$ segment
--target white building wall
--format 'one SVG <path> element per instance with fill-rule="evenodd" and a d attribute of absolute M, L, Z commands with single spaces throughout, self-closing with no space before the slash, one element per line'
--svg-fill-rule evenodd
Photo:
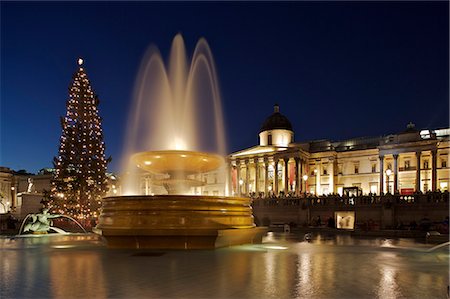
<path fill-rule="evenodd" d="M 264 131 L 259 134 L 260 146 L 266 146 L 270 145 L 281 146 L 288 146 L 293 140 L 293 132 L 289 130 L 277 129 L 274 130 Z M 272 137 L 272 144 L 269 144 L 269 135 L 273 136 Z"/>

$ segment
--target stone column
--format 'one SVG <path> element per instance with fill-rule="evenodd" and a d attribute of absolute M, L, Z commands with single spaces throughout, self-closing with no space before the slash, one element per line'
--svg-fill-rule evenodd
<path fill-rule="evenodd" d="M 295 195 L 298 197 L 301 191 L 301 179 L 302 181 L 301 175 L 301 171 L 299 168 L 300 162 L 299 164 L 300 160 L 299 156 L 294 158 L 295 164 Z"/>
<path fill-rule="evenodd" d="M 334 193 L 334 158 L 330 160 L 329 173 L 329 193 Z"/>
<path fill-rule="evenodd" d="M 278 161 L 280 161 L 276 158 L 274 158 L 274 183 L 273 190 L 275 195 L 278 196 Z"/>
<path fill-rule="evenodd" d="M 236 190 L 237 196 L 241 196 L 241 190 L 240 179 L 241 181 L 240 174 L 240 161 L 238 158 L 236 161 L 236 169 L 237 175 Z"/>
<path fill-rule="evenodd" d="M 316 175 L 315 182 L 316 180 L 315 193 L 317 195 L 321 195 L 321 178 L 320 159 L 318 160 L 316 160 Z"/>
<path fill-rule="evenodd" d="M 431 151 L 432 159 L 432 176 L 431 174 L 432 191 L 436 191 L 437 189 L 437 150 L 435 149 Z"/>
<path fill-rule="evenodd" d="M 246 171 L 246 175 L 245 188 L 245 192 L 246 196 L 248 196 L 250 192 L 249 183 L 250 185 L 250 174 L 249 163 L 249 159 L 246 159 L 245 161 Z"/>
<path fill-rule="evenodd" d="M 233 194 L 233 188 L 232 183 L 233 185 L 232 178 L 232 174 L 233 166 L 231 162 L 231 160 L 229 160 L 228 167 L 228 183 L 228 187 L 226 196 L 232 196 Z"/>
<path fill-rule="evenodd" d="M 268 159 L 266 156 L 264 159 L 264 171 L 265 169 L 264 178 L 264 189 L 265 195 L 267 198 L 268 194 L 268 183 L 269 185 L 268 178 L 268 170 L 269 164 Z"/>
<path fill-rule="evenodd" d="M 287 194 L 289 190 L 289 158 L 284 158 L 285 170 L 284 177 L 284 190 L 285 194 Z"/>
<path fill-rule="evenodd" d="M 259 168 L 258 157 L 256 157 L 255 159 L 254 157 L 255 173 L 255 190 L 257 197 L 259 193 Z"/>
<path fill-rule="evenodd" d="M 394 180 L 393 185 L 394 183 L 393 193 L 395 194 L 398 190 L 398 156 L 399 156 L 398 154 L 394 154 L 393 156 L 394 160 Z"/>
<path fill-rule="evenodd" d="M 379 157 L 380 161 L 380 165 L 379 170 L 380 174 L 379 183 L 379 195 L 381 195 L 384 191 L 384 155 L 380 155 Z"/>
<path fill-rule="evenodd" d="M 304 165 L 305 161 L 306 160 L 300 159 L 299 165 L 300 169 L 299 176 L 300 185 L 299 187 L 300 195 L 302 192 L 306 192 L 306 181 L 305 184 L 304 186 L 303 176 L 306 169 Z"/>
<path fill-rule="evenodd" d="M 232 181 L 232 176 L 233 166 L 231 160 L 227 159 L 226 166 L 226 170 L 225 168 L 226 174 L 226 179 L 224 192 L 225 192 L 224 196 L 231 196 L 233 192 Z"/>
<path fill-rule="evenodd" d="M 421 152 L 419 151 L 417 152 L 416 153 L 416 161 L 417 166 L 416 171 L 416 184 L 415 188 L 416 192 L 420 192 L 421 188 Z"/>

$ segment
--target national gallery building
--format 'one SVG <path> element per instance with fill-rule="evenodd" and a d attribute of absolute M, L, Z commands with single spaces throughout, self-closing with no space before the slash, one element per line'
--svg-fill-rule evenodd
<path fill-rule="evenodd" d="M 294 142 L 294 133 L 291 123 L 279 110 L 279 106 L 275 104 L 273 113 L 263 122 L 259 135 L 259 145 L 233 153 L 228 156 L 230 174 L 229 179 L 231 183 L 230 190 L 233 195 L 249 195 L 258 197 L 277 196 L 299 196 L 303 194 L 325 195 L 330 194 L 350 195 L 395 193 L 406 194 L 439 190 L 444 191 L 449 189 L 449 128 L 417 131 L 411 122 L 404 132 L 380 137 L 365 137 L 339 141 L 321 140 L 305 142 Z"/>

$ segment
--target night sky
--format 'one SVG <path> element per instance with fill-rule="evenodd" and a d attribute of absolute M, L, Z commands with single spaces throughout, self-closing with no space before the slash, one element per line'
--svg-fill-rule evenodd
<path fill-rule="evenodd" d="M 276 3 L 266 2 L 180 3 L 62 2 L 30 3 L 1 1 L 1 90 L 0 165 L 35 172 L 42 168 L 52 166 L 52 159 L 57 154 L 61 130 L 59 118 L 65 114 L 68 89 L 73 74 L 77 69 L 77 59 L 81 56 L 94 89 L 99 96 L 107 154 L 114 158 L 108 170 L 118 171 L 126 120 L 132 97 L 135 78 L 143 55 L 150 44 L 156 44 L 166 59 L 175 33 L 182 33 L 190 56 L 199 37 L 205 37 L 210 45 L 217 65 L 224 110 L 229 152 L 257 145 L 259 129 L 265 118 L 271 114 L 275 103 L 280 104 L 280 111 L 290 119 L 294 128 L 296 141 L 323 139 L 339 140 L 352 137 L 377 136 L 404 131 L 408 122 L 413 121 L 418 129 L 449 127 L 449 2 L 298 2 Z"/>

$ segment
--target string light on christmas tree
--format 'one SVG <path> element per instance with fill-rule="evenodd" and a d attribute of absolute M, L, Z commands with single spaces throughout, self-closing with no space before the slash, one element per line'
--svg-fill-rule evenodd
<path fill-rule="evenodd" d="M 66 106 L 66 116 L 61 119 L 62 131 L 58 156 L 54 158 L 56 173 L 52 183 L 52 192 L 50 203 L 55 211 L 80 219 L 88 219 L 97 215 L 98 203 L 107 190 L 106 168 L 111 158 L 106 159 L 104 154 L 105 148 L 100 119 L 97 107 L 99 102 L 91 86 L 84 69 L 80 67 L 79 70 L 74 74 Z M 83 64 L 83 59 L 79 58 L 78 63 L 79 67 Z"/>

